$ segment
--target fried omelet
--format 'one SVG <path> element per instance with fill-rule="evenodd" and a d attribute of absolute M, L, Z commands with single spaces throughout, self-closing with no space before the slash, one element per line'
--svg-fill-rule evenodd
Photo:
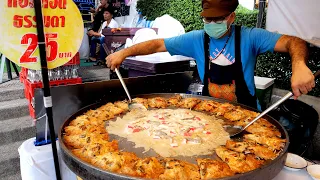
<path fill-rule="evenodd" d="M 200 111 L 213 112 L 214 112 L 214 111 L 220 104 L 220 103 L 213 101 L 209 100 L 205 100 L 203 101 L 202 101 L 198 104 L 195 106 L 194 110 Z"/>
<path fill-rule="evenodd" d="M 163 98 L 159 97 L 154 97 L 156 98 L 150 98 L 148 99 L 148 103 L 149 107 L 154 108 L 166 108 L 167 106 L 167 100 Z"/>
<path fill-rule="evenodd" d="M 271 137 L 262 135 L 254 134 L 247 134 L 243 136 L 246 140 L 250 140 L 260 144 L 262 145 L 266 145 L 267 146 L 273 150 L 281 150 L 284 146 L 286 141 L 285 139 L 281 139 L 277 137 Z"/>
<path fill-rule="evenodd" d="M 196 98 L 185 98 L 181 100 L 178 106 L 182 108 L 193 109 L 197 104 L 201 102 L 202 101 Z"/>
<path fill-rule="evenodd" d="M 197 159 L 197 162 L 200 169 L 200 173 L 201 179 L 212 179 L 221 178 L 225 177 L 232 176 L 235 174 L 226 163 L 221 161 L 209 159 Z"/>
<path fill-rule="evenodd" d="M 242 153 L 237 152 L 230 150 L 225 147 L 221 146 L 216 149 L 216 153 L 224 162 L 228 164 L 231 170 L 236 173 L 244 173 L 249 171 L 253 169 L 248 165 L 248 164 L 246 161 L 246 156 Z"/>
<path fill-rule="evenodd" d="M 200 179 L 200 175 L 198 166 L 194 164 L 189 163 L 184 161 L 182 161 L 175 159 L 167 158 L 163 161 L 165 161 L 165 170 L 163 174 L 159 176 L 159 179 L 162 180 L 173 180 L 171 179 L 180 180 L 198 180 Z"/>
<path fill-rule="evenodd" d="M 273 159 L 277 157 L 277 154 L 271 149 L 265 146 L 257 144 L 257 143 L 251 141 L 247 142 L 248 141 L 242 142 L 237 142 L 230 140 L 228 140 L 226 144 L 226 148 L 237 152 L 249 154 L 253 154 L 258 157 L 266 160 Z"/>
<path fill-rule="evenodd" d="M 180 95 L 176 95 L 174 96 L 170 98 L 169 98 L 167 102 L 168 102 L 168 106 L 170 106 L 177 107 L 182 99 L 182 96 Z"/>

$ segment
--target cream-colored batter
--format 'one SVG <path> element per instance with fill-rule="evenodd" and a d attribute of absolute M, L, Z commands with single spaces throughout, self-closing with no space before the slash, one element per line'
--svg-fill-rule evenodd
<path fill-rule="evenodd" d="M 205 155 L 212 154 L 215 148 L 221 145 L 225 145 L 226 141 L 230 139 L 229 134 L 222 128 L 222 120 L 216 119 L 215 117 L 206 115 L 206 114 L 185 109 L 160 109 L 158 110 L 149 110 L 145 111 L 141 110 L 134 110 L 128 113 L 122 118 L 118 117 L 116 121 L 111 121 L 107 127 L 107 131 L 111 134 L 114 134 L 126 138 L 130 141 L 135 143 L 135 148 L 143 147 L 147 151 L 153 149 L 155 152 L 164 157 L 186 156 Z"/>

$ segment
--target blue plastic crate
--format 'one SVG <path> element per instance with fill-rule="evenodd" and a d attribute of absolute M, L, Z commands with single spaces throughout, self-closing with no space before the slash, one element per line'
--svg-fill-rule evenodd
<path fill-rule="evenodd" d="M 80 11 L 89 11 L 91 7 L 93 8 L 95 7 L 95 3 L 94 0 L 73 0 L 76 4 L 78 7 Z"/>
<path fill-rule="evenodd" d="M 94 0 L 73 0 L 74 2 L 79 3 L 93 3 L 94 4 L 95 3 Z"/>

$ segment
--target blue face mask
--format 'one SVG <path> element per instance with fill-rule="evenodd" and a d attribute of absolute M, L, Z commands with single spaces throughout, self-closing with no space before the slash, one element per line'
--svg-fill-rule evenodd
<path fill-rule="evenodd" d="M 228 29 L 227 24 L 227 20 L 224 20 L 224 21 L 218 24 L 214 22 L 209 23 L 205 23 L 204 25 L 204 29 L 207 34 L 211 37 L 217 39 L 224 35 L 227 31 Z"/>

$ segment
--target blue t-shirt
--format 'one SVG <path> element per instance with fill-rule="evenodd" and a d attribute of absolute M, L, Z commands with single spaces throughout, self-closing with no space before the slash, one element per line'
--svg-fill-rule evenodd
<path fill-rule="evenodd" d="M 255 95 L 254 72 L 255 67 L 256 63 L 256 59 L 257 55 L 261 54 L 268 51 L 273 52 L 275 46 L 281 34 L 274 33 L 258 28 L 253 28 L 241 27 L 241 54 L 242 66 L 245 80 L 251 95 Z M 165 45 L 168 52 L 172 55 L 181 55 L 194 58 L 196 61 L 199 75 L 203 83 L 204 73 L 204 65 L 205 61 L 204 48 L 204 30 L 195 30 L 179 36 L 165 39 Z M 213 61 L 220 61 L 215 64 L 223 65 L 227 65 L 235 63 L 235 29 L 233 24 L 231 27 L 232 29 L 230 38 L 224 50 L 222 50 L 228 38 L 228 36 L 218 39 L 210 38 L 210 59 Z M 218 54 L 220 56 L 216 59 L 215 59 Z"/>

